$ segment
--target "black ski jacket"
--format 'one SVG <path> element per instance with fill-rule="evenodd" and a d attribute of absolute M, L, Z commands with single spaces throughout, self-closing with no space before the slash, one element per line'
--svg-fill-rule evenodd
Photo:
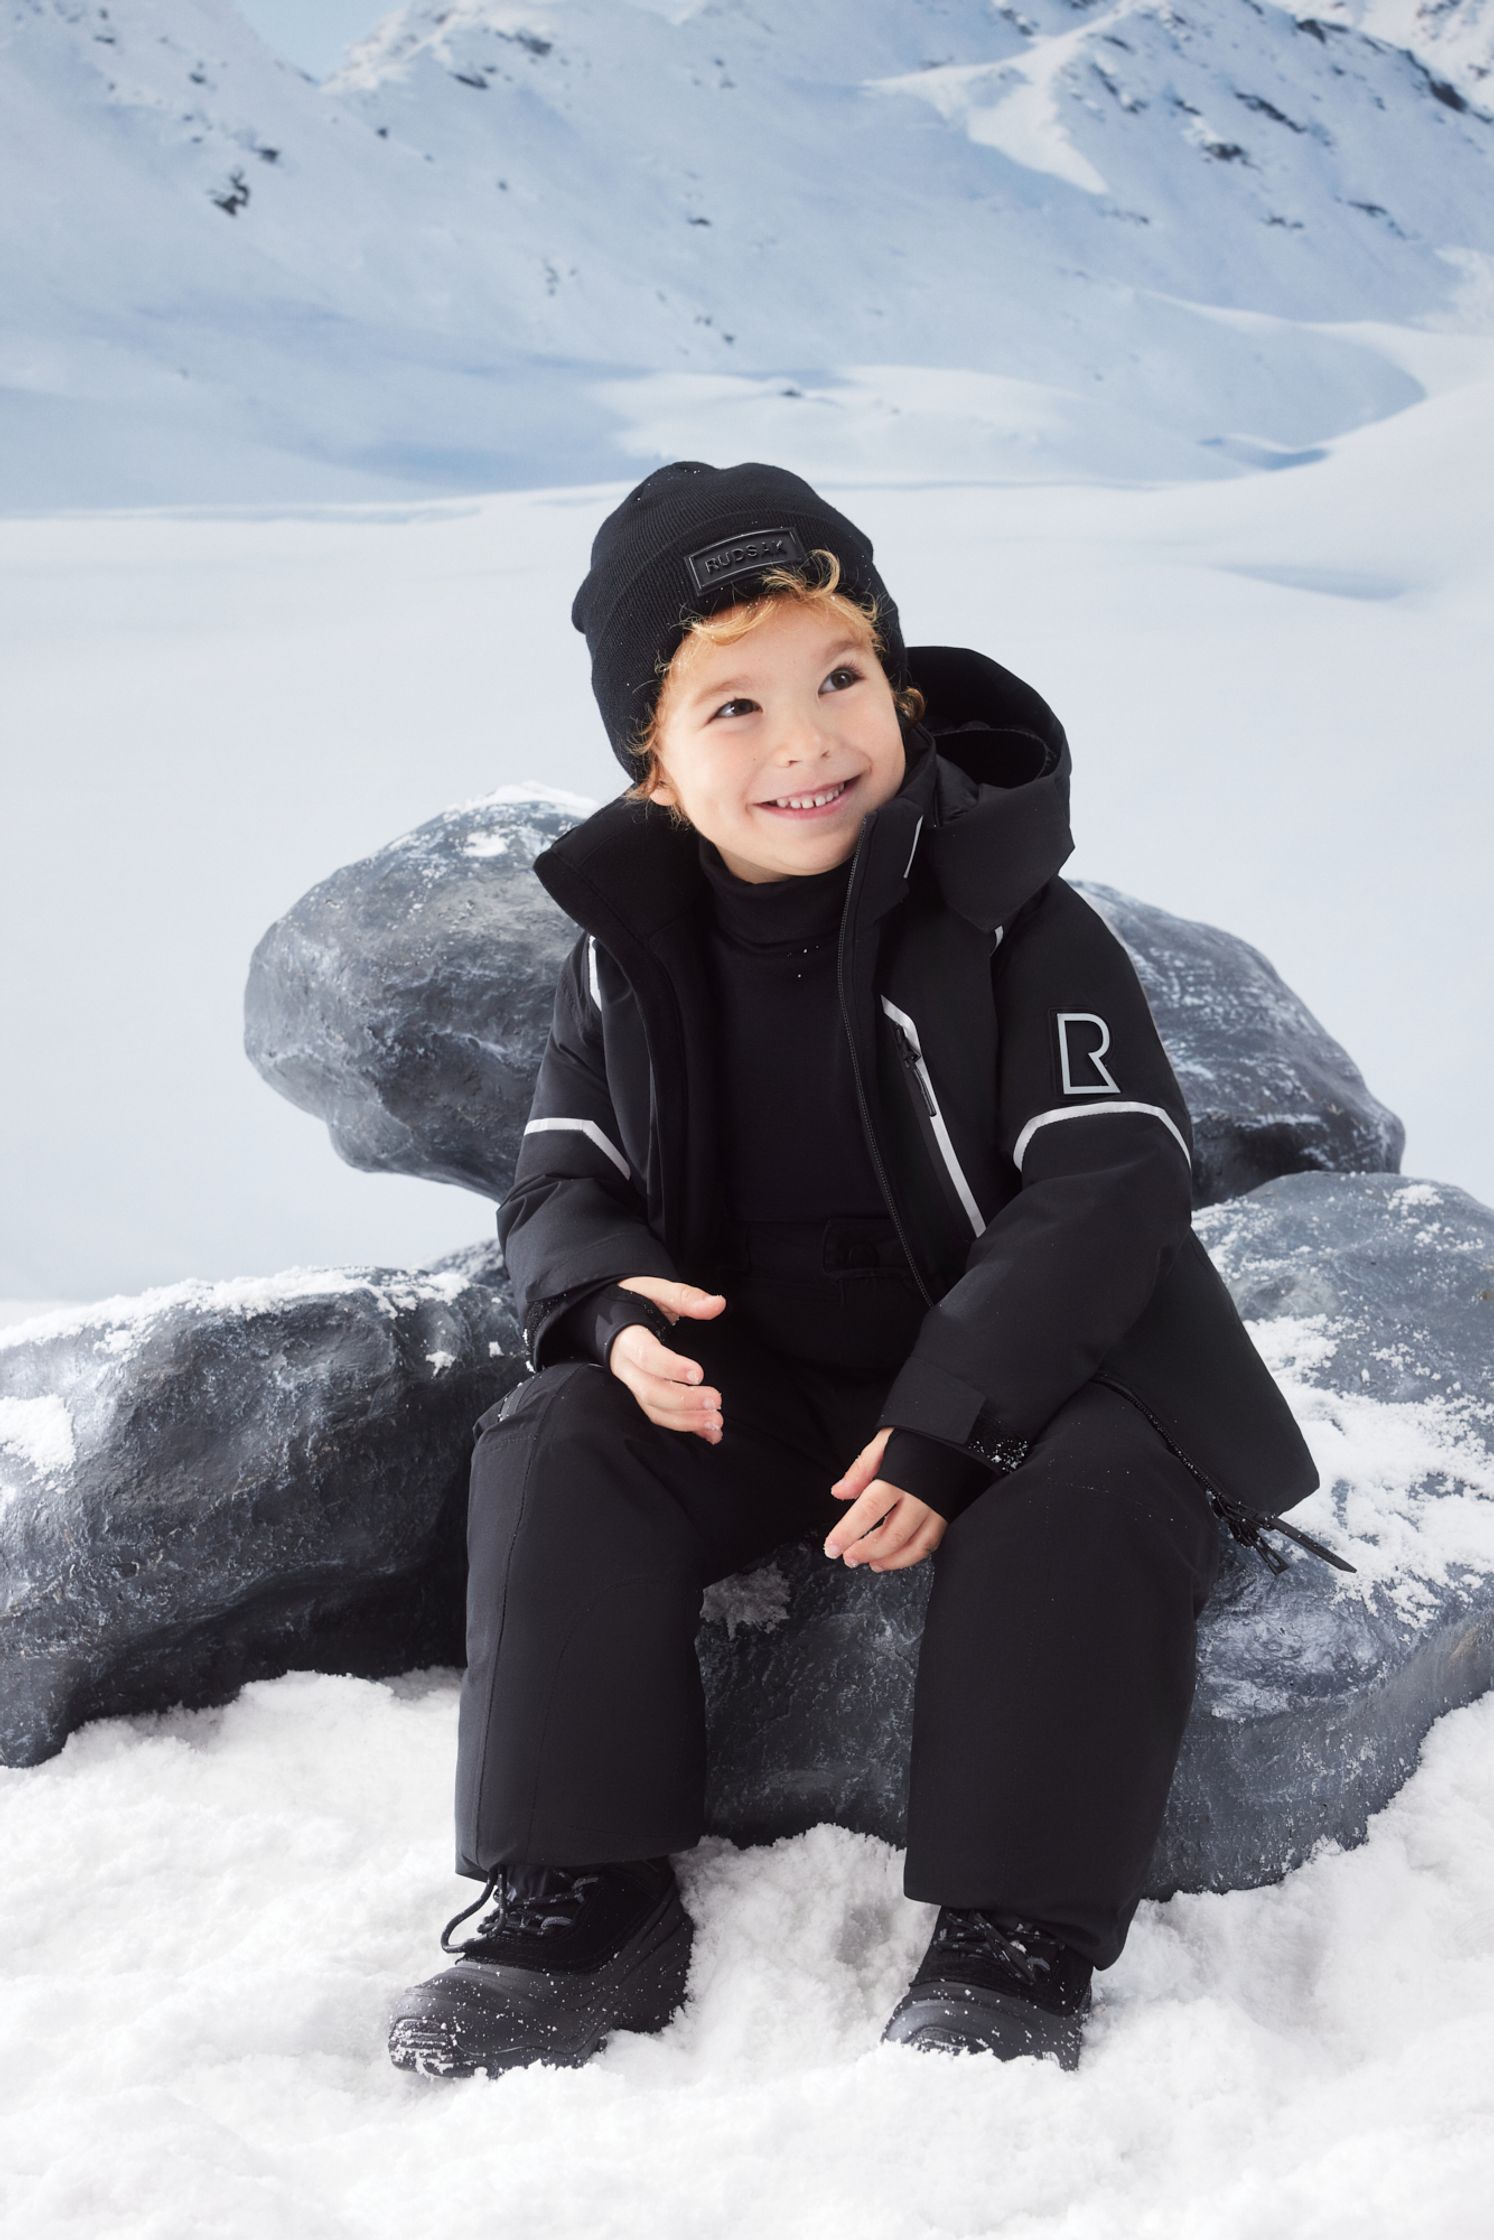
<path fill-rule="evenodd" d="M 1233 1534 L 1279 1571 L 1286 1559 L 1261 1536 L 1279 1530 L 1345 1570 L 1353 1566 L 1279 1519 L 1320 1482 L 1302 1434 L 1193 1227 L 1191 1119 L 1126 948 L 1059 870 L 1072 851 L 1069 742 L 1057 717 L 1033 687 L 974 649 L 925 646 L 908 655 L 927 707 L 921 724 L 902 719 L 910 768 L 901 791 L 861 820 L 838 939 L 837 981 L 868 1152 L 928 1308 L 911 1354 L 893 1379 L 878 1421 L 918 1432 L 986 1461 L 1035 1436 L 1077 1387 L 1094 1377 L 1130 1397 L 1190 1468 Z M 693 831 L 677 829 L 662 808 L 617 797 L 536 857 L 535 875 L 581 931 L 565 962 L 512 1186 L 496 1215 L 532 1371 L 548 1366 L 546 1332 L 578 1294 L 630 1274 L 696 1279 L 717 1245 L 719 1129 L 703 917 L 710 904 Z"/>

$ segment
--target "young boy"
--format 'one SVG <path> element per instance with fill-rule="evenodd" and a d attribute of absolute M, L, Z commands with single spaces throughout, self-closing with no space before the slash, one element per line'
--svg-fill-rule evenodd
<path fill-rule="evenodd" d="M 883 2035 L 913 2046 L 1078 2058 L 1093 1970 L 1115 1963 L 1142 1893 L 1194 1691 L 1195 1629 L 1220 1565 L 1219 1519 L 1280 1569 L 1262 1536 L 1290 1508 L 1318 1484 L 1307 1447 L 1193 1230 L 1191 1120 L 1125 948 L 1058 870 L 1070 853 L 1068 741 L 1042 697 L 995 661 L 965 648 L 907 648 L 866 536 L 794 473 L 682 460 L 650 474 L 601 525 L 574 608 L 610 743 L 635 783 L 537 858 L 535 874 L 581 930 L 565 964 L 512 1188 L 496 1214 L 532 1373 L 477 1423 L 469 1514 L 468 1656 L 457 1736 L 457 1870 L 485 1887 L 441 1934 L 456 1963 L 403 1995 L 390 2022 L 394 2062 L 447 2075 L 590 2057 L 614 2028 L 660 2029 L 683 1999 L 692 1937 L 670 1859 L 704 1833 L 705 1723 L 695 1644 L 704 1587 L 812 1529 L 829 1559 L 888 1572 L 937 1556 L 916 1675 L 904 1891 L 940 1907 L 928 1949 Z M 464 1944 L 450 1931 L 494 1901 Z"/>

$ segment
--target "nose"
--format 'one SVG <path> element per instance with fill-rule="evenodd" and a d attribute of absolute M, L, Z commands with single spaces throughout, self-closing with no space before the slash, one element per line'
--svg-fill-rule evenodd
<path fill-rule="evenodd" d="M 836 750 L 830 726 L 816 713 L 786 717 L 779 728 L 770 757 L 770 766 L 796 775 L 825 761 Z"/>

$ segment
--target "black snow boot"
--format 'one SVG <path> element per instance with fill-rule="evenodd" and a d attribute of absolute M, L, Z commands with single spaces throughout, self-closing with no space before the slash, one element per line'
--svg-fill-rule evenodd
<path fill-rule="evenodd" d="M 1034 1922 L 993 1910 L 941 1908 L 931 1941 L 909 1987 L 889 2018 L 882 2039 L 926 2049 L 988 2051 L 1002 2057 L 1054 2055 L 1066 2070 L 1078 2066 L 1084 2017 L 1091 2004 L 1092 1965 L 1056 1936 Z"/>
<path fill-rule="evenodd" d="M 390 2014 L 389 2051 L 395 2065 L 429 2075 L 464 2076 L 545 2062 L 561 2066 L 581 2066 L 617 2028 L 651 2032 L 663 2029 L 683 2001 L 694 1927 L 684 1908 L 669 1857 L 581 1867 L 506 1865 L 495 1870 L 482 1894 L 442 1930 L 442 1949 L 461 1955 L 454 1966 L 404 1992 Z M 470 1938 L 453 1945 L 450 1931 L 492 1898 L 496 1901 Z"/>

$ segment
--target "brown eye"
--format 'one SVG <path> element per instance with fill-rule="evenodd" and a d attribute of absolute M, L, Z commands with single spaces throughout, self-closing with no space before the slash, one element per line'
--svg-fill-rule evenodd
<path fill-rule="evenodd" d="M 852 682 L 859 681 L 861 672 L 853 667 L 842 665 L 830 673 L 830 678 L 845 677 Z"/>

